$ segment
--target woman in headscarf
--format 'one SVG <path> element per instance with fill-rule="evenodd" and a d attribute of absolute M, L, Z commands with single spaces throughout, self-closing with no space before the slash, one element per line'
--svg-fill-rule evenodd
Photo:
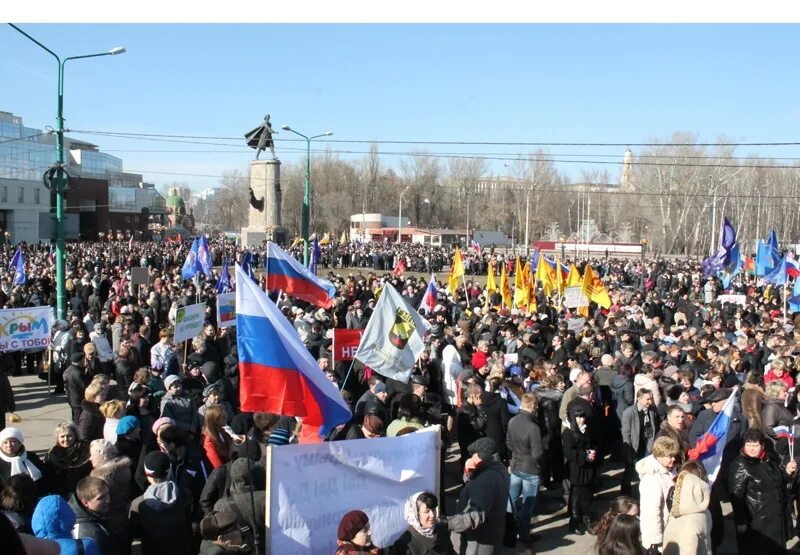
<path fill-rule="evenodd" d="M 337 550 L 335 555 L 380 555 L 383 551 L 372 543 L 370 525 L 368 516 L 362 510 L 355 510 L 347 513 L 343 516 L 339 524 L 337 534 Z"/>
<path fill-rule="evenodd" d="M 36 483 L 40 495 L 46 491 L 46 485 L 44 472 L 45 466 L 35 453 L 29 453 L 24 447 L 24 437 L 21 431 L 16 428 L 10 427 L 0 432 L 0 485 L 4 485 L 9 477 L 19 474 L 28 474 Z"/>
<path fill-rule="evenodd" d="M 434 495 L 428 492 L 418 492 L 408 498 L 404 507 L 404 516 L 409 525 L 408 529 L 393 545 L 390 550 L 391 555 L 420 555 L 449 554 L 454 553 L 447 526 L 437 523 L 437 516 L 438 500 Z"/>
<path fill-rule="evenodd" d="M 89 443 L 78 439 L 78 434 L 75 425 L 70 422 L 62 422 L 55 430 L 55 444 L 44 457 L 45 471 L 49 481 L 49 493 L 59 494 L 66 499 L 73 493 L 78 482 L 92 470 L 89 453 Z"/>

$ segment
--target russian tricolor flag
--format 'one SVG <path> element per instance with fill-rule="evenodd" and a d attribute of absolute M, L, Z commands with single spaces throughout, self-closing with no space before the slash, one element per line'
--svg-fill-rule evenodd
<path fill-rule="evenodd" d="M 265 287 L 270 290 L 282 290 L 289 295 L 323 308 L 329 308 L 336 293 L 336 287 L 328 281 L 317 277 L 294 258 L 289 255 L 273 242 L 268 242 L 266 265 L 267 282 Z"/>
<path fill-rule="evenodd" d="M 241 410 L 245 412 L 269 412 L 284 415 L 302 417 L 304 427 L 319 427 L 319 436 L 324 437 L 338 425 L 348 422 L 352 416 L 351 410 L 334 384 L 328 380 L 300 339 L 296 331 L 262 290 L 247 277 L 238 263 L 235 270 L 237 281 L 236 304 L 237 343 L 239 359 Z"/>
<path fill-rule="evenodd" d="M 435 281 L 434 276 L 432 275 L 422 300 L 419 308 L 423 310 L 426 316 L 433 310 L 437 303 L 437 296 L 438 292 Z"/>
<path fill-rule="evenodd" d="M 777 438 L 781 438 L 788 439 L 792 438 L 792 433 L 790 429 L 786 425 L 782 425 L 773 428 L 774 433 Z"/>
<path fill-rule="evenodd" d="M 709 484 L 713 484 L 719 471 L 724 448 L 736 400 L 738 387 L 734 387 L 723 408 L 717 415 L 707 432 L 698 438 L 695 447 L 689 450 L 689 456 L 691 460 L 698 460 L 702 462 L 707 471 L 709 479 Z"/>

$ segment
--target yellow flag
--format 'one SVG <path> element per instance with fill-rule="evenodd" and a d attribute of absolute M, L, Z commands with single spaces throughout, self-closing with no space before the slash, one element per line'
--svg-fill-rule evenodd
<path fill-rule="evenodd" d="M 501 293 L 502 297 L 502 305 L 510 308 L 512 304 L 512 295 L 509 283 L 505 264 L 503 264 L 501 273 L 500 288 Z"/>
<path fill-rule="evenodd" d="M 603 308 L 608 309 L 611 305 L 611 301 L 608 292 L 600 279 L 596 277 L 590 265 L 587 264 L 584 271 L 582 290 L 583 294 L 587 297 L 590 302 L 594 302 Z"/>
<path fill-rule="evenodd" d="M 454 254 L 448 279 L 448 290 L 454 297 L 458 288 L 458 279 L 464 275 L 464 268 L 460 248 L 457 247 Z"/>
<path fill-rule="evenodd" d="M 340 239 L 340 244 L 346 244 L 347 242 L 347 235 L 345 231 L 343 231 L 343 232 Z"/>
<path fill-rule="evenodd" d="M 555 268 L 555 277 L 558 293 L 563 296 L 566 283 L 563 273 L 561 270 L 561 261 L 559 257 L 555 261 L 556 270 Z"/>
<path fill-rule="evenodd" d="M 582 278 L 577 268 L 574 263 L 570 265 L 570 269 L 568 275 L 566 279 L 566 287 L 580 286 L 582 283 Z"/>
<path fill-rule="evenodd" d="M 498 290 L 495 279 L 494 272 L 494 267 L 493 262 L 490 261 L 487 275 L 486 290 L 487 293 L 492 293 Z"/>
<path fill-rule="evenodd" d="M 321 240 L 319 242 L 320 245 L 325 246 L 330 244 L 330 237 L 329 233 L 325 233 Z"/>
<path fill-rule="evenodd" d="M 540 253 L 534 278 L 542 283 L 545 296 L 549 297 L 553 292 L 557 290 L 557 284 L 555 278 L 556 272 L 545 260 L 544 255 Z"/>
<path fill-rule="evenodd" d="M 527 305 L 527 299 L 528 291 L 525 283 L 524 272 L 519 256 L 517 256 L 516 261 L 513 303 L 516 308 L 525 308 Z"/>
<path fill-rule="evenodd" d="M 536 281 L 532 273 L 530 260 L 526 265 L 526 284 L 528 291 L 528 312 L 532 314 L 538 312 L 538 305 L 536 295 Z"/>

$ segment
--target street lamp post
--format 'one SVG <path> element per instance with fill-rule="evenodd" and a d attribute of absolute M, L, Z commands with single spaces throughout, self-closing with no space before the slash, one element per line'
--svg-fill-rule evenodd
<path fill-rule="evenodd" d="M 432 205 L 430 199 L 425 198 L 423 202 L 430 208 L 428 225 L 429 251 L 428 257 L 429 259 L 428 265 L 429 271 L 432 267 L 432 243 L 433 239 L 432 232 Z"/>
<path fill-rule="evenodd" d="M 401 243 L 402 221 L 402 206 L 403 196 L 410 187 L 408 184 L 401 192 L 399 200 L 398 229 L 397 244 Z"/>
<path fill-rule="evenodd" d="M 644 290 L 645 261 L 646 248 L 648 243 L 647 239 L 641 239 L 641 266 L 640 285 L 640 289 Z"/>
<path fill-rule="evenodd" d="M 332 131 L 309 137 L 296 131 L 288 125 L 283 125 L 281 128 L 286 131 L 289 131 L 305 139 L 307 144 L 307 157 L 306 174 L 303 203 L 301 217 L 301 230 L 304 246 L 304 265 L 308 267 L 309 261 L 309 252 L 310 200 L 310 148 L 312 140 L 317 138 L 334 135 Z"/>
<path fill-rule="evenodd" d="M 56 148 L 56 160 L 51 187 L 55 187 L 56 205 L 56 273 L 57 315 L 59 319 L 66 319 L 65 265 L 64 230 L 64 204 L 65 196 L 68 190 L 68 182 L 64 169 L 63 136 L 64 132 L 63 121 L 63 95 L 64 67 L 67 61 L 120 54 L 125 52 L 125 48 L 116 47 L 107 52 L 67 57 L 62 60 L 58 55 L 18 27 L 10 22 L 10 26 L 55 58 L 58 64 L 57 85 Z"/>
<path fill-rule="evenodd" d="M 565 257 L 565 238 L 561 236 L 559 240 L 561 244 L 561 260 L 563 261 Z"/>

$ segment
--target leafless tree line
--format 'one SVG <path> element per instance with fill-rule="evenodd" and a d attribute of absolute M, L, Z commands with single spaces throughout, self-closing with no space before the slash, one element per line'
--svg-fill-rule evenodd
<path fill-rule="evenodd" d="M 656 252 L 705 255 L 718 240 L 723 215 L 737 228 L 743 253 L 752 251 L 757 238 L 766 238 L 772 226 L 786 244 L 800 236 L 800 217 L 797 200 L 800 196 L 800 167 L 774 160 L 735 154 L 735 148 L 722 144 L 712 147 L 698 145 L 696 134 L 678 133 L 664 140 L 650 139 L 653 145 L 634 154 L 633 189 L 621 189 L 618 185 L 622 164 L 608 166 L 611 170 L 583 172 L 579 180 L 571 180 L 559 170 L 547 151 L 539 150 L 506 164 L 496 176 L 489 174 L 490 161 L 480 157 L 441 157 L 417 150 L 392 168 L 382 160 L 376 144 L 361 160 L 345 160 L 331 150 L 311 157 L 311 231 L 339 235 L 349 228 L 349 216 L 363 212 L 396 216 L 401 192 L 405 190 L 402 212 L 418 227 L 501 231 L 523 244 L 527 222 L 529 243 L 540 239 L 638 242 L 645 238 Z M 247 220 L 248 179 L 242 171 L 230 171 L 222 178 L 218 195 L 207 203 L 197 202 L 194 214 L 200 224 L 213 229 L 238 230 Z M 282 164 L 283 225 L 291 230 L 299 230 L 306 164 L 304 159 L 292 164 Z"/>

